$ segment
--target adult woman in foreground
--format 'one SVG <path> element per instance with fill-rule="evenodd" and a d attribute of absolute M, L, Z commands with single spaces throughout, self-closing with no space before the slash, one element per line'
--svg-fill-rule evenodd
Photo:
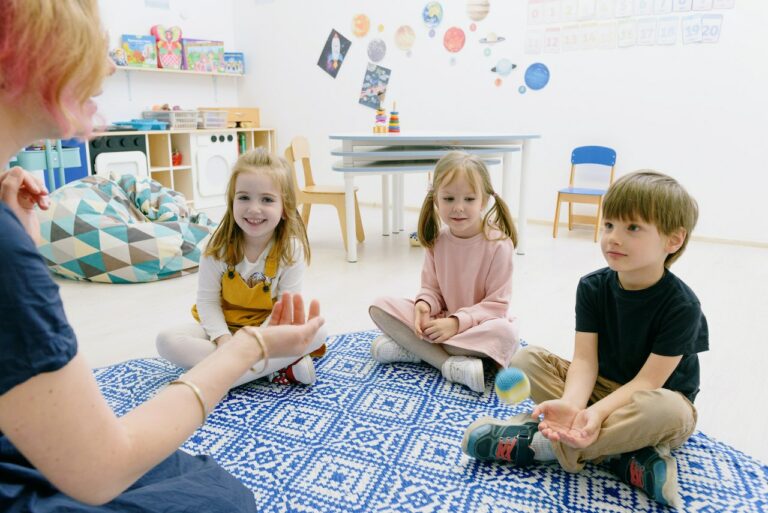
<path fill-rule="evenodd" d="M 35 208 L 48 208 L 47 190 L 27 172 L 16 168 L 0 173 L 0 510 L 5 512 L 94 511 L 256 511 L 251 492 L 209 458 L 189 456 L 177 449 L 197 429 L 234 381 L 249 368 L 266 364 L 268 357 L 301 355 L 322 323 L 317 302 L 312 303 L 306 323 L 301 296 L 285 296 L 274 307 L 278 325 L 260 331 L 247 328 L 236 333 L 233 339 L 150 400 L 118 419 L 101 394 L 89 366 L 77 350 L 76 337 L 65 316 L 58 290 L 33 242 L 40 235 Z M 18 151 L 37 139 L 88 136 L 95 107 L 91 98 L 99 93 L 102 80 L 114 70 L 106 57 L 106 39 L 98 18 L 97 0 L 0 0 L 0 167 Z"/>

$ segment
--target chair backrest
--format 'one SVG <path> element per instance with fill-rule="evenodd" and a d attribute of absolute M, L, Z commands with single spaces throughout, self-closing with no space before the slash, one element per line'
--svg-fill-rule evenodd
<path fill-rule="evenodd" d="M 306 138 L 302 136 L 296 136 L 291 141 L 290 146 L 286 149 L 285 154 L 286 158 L 293 167 L 294 173 L 294 182 L 297 191 L 300 191 L 297 181 L 296 172 L 296 163 L 300 162 L 303 170 L 305 187 L 315 185 L 312 174 L 310 159 L 310 153 L 309 144 Z"/>
<path fill-rule="evenodd" d="M 576 166 L 583 164 L 595 164 L 609 167 L 610 169 L 608 185 L 613 184 L 616 158 L 616 152 L 612 148 L 600 146 L 583 146 L 575 148 L 572 152 L 571 159 L 570 186 L 573 187 L 574 183 Z"/>

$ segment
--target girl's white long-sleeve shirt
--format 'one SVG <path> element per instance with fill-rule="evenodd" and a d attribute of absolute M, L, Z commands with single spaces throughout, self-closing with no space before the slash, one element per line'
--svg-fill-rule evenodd
<path fill-rule="evenodd" d="M 227 271 L 227 263 L 210 256 L 202 256 L 199 265 L 199 277 L 196 303 L 201 325 L 205 330 L 211 340 L 230 333 L 221 307 L 222 277 Z M 294 264 L 286 267 L 282 262 L 279 266 L 271 288 L 273 299 L 279 298 L 283 292 L 300 293 L 306 267 L 302 246 L 298 241 L 292 240 L 292 249 L 294 256 Z M 245 256 L 234 268 L 245 281 L 255 272 L 264 273 L 266 259 L 270 252 L 274 242 L 272 240 L 264 249 L 261 254 L 255 262 L 250 262 Z M 264 327 L 269 324 L 270 317 L 263 322 Z"/>

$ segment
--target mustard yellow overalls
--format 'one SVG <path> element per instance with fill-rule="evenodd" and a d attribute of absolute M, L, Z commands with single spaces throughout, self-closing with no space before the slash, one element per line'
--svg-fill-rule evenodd
<path fill-rule="evenodd" d="M 266 258 L 264 271 L 265 279 L 258 281 L 250 286 L 235 269 L 234 266 L 229 266 L 227 272 L 223 273 L 221 281 L 221 305 L 228 328 L 232 334 L 244 326 L 260 326 L 271 314 L 274 303 L 271 291 L 271 285 L 277 274 L 280 258 L 278 245 L 274 244 Z M 326 349 L 325 344 L 310 354 L 314 357 L 325 355 Z M 192 306 L 192 315 L 199 323 L 200 321 L 196 305 Z"/>

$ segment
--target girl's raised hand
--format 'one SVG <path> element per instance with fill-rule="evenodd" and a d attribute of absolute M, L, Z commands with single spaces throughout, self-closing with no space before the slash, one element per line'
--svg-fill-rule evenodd
<path fill-rule="evenodd" d="M 426 325 L 429 320 L 430 306 L 426 302 L 422 301 L 416 301 L 414 308 L 414 331 L 418 336 L 422 337 L 424 336 L 423 329 Z"/>

